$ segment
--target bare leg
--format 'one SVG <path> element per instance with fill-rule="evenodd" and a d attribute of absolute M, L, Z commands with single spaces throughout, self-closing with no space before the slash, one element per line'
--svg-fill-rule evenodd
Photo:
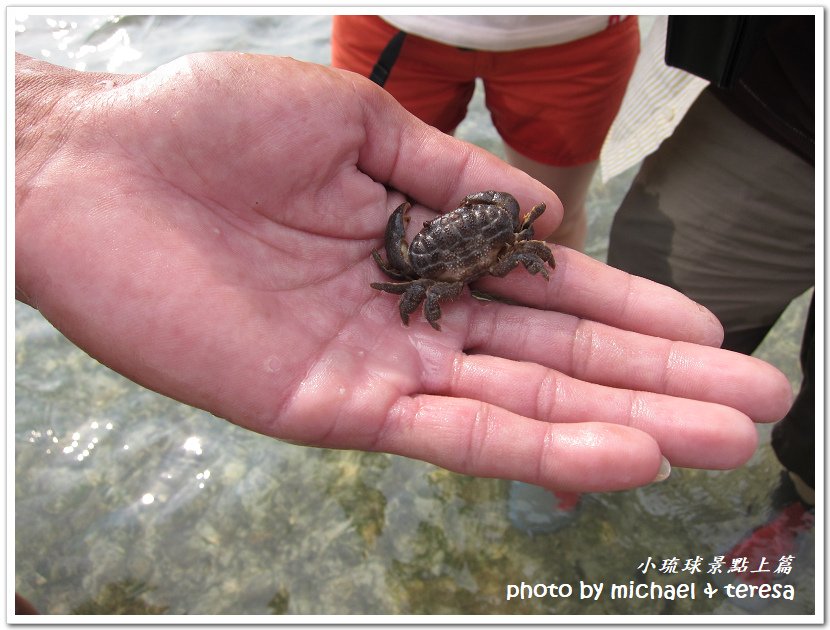
<path fill-rule="evenodd" d="M 536 236 L 582 251 L 584 247 L 587 231 L 587 219 L 585 205 L 588 189 L 597 166 L 596 161 L 572 167 L 558 167 L 539 163 L 518 153 L 505 144 L 506 160 L 512 165 L 522 170 L 550 188 L 556 193 L 562 202 L 565 210 L 563 221 L 557 230 L 551 235 L 538 235 Z"/>

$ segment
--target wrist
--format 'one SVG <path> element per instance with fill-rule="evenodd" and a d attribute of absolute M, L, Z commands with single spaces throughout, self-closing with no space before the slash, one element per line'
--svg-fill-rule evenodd
<path fill-rule="evenodd" d="M 16 53 L 15 66 L 15 156 L 16 196 L 18 204 L 33 174 L 40 170 L 71 136 L 72 128 L 82 105 L 86 103 L 95 83 L 110 75 L 81 72 L 52 64 Z"/>
<path fill-rule="evenodd" d="M 49 132 L 50 124 L 53 130 L 66 129 L 65 115 L 61 114 L 59 105 L 77 73 L 68 69 L 53 65 L 16 53 L 15 68 L 15 142 L 16 196 L 19 204 L 22 190 L 31 175 L 60 144 L 60 133 Z"/>
<path fill-rule="evenodd" d="M 67 187 L 71 188 L 78 169 L 84 164 L 73 157 L 84 152 L 77 147 L 95 144 L 88 140 L 100 130 L 100 119 L 92 118 L 103 111 L 95 94 L 132 80 L 134 76 L 82 72 L 55 65 L 16 53 L 15 66 L 15 210 L 16 232 L 16 290 L 18 299 L 33 305 L 37 300 L 35 258 L 43 248 L 42 229 L 65 200 Z"/>

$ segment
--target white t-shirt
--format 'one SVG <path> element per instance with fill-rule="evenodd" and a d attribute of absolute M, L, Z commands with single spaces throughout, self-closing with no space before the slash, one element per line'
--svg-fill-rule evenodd
<path fill-rule="evenodd" d="M 663 141 L 672 134 L 696 99 L 709 83 L 705 80 L 679 69 L 667 66 L 664 62 L 668 16 L 658 16 L 646 38 L 625 95 L 623 102 L 603 145 L 600 158 L 602 178 L 605 182 L 641 161 L 659 147 Z"/>
<path fill-rule="evenodd" d="M 498 51 L 508 51 L 562 44 L 592 35 L 625 18 L 625 16 L 592 15 L 586 16 L 570 15 L 398 15 L 383 15 L 383 19 L 400 30 L 444 44 L 477 50 Z"/>

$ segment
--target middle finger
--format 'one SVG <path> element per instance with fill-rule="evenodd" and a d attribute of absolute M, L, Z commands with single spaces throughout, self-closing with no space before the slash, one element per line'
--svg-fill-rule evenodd
<path fill-rule="evenodd" d="M 724 405 L 737 409 L 758 422 L 777 421 L 788 411 L 792 398 L 791 384 L 780 371 L 765 362 L 742 354 L 681 341 L 674 341 L 633 332 L 566 314 L 490 302 L 469 304 L 469 317 L 465 347 L 470 352 L 538 363 L 583 381 L 632 390 L 652 392 Z"/>
<path fill-rule="evenodd" d="M 498 405 L 516 414 L 552 423 L 598 422 L 629 426 L 649 434 L 657 441 L 664 456 L 675 466 L 714 469 L 734 468 L 743 464 L 752 456 L 757 445 L 757 436 L 752 421 L 744 414 L 727 406 L 647 392 L 627 390 L 587 383 L 540 365 L 483 355 L 467 355 L 460 352 L 453 361 L 447 395 L 470 398 Z"/>

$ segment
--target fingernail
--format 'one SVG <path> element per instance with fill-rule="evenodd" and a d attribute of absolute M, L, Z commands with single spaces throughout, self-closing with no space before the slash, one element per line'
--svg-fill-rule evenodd
<path fill-rule="evenodd" d="M 671 472 L 671 466 L 669 462 L 665 457 L 661 457 L 661 462 L 660 467 L 657 474 L 652 483 L 660 482 L 666 480 L 670 476 Z"/>

